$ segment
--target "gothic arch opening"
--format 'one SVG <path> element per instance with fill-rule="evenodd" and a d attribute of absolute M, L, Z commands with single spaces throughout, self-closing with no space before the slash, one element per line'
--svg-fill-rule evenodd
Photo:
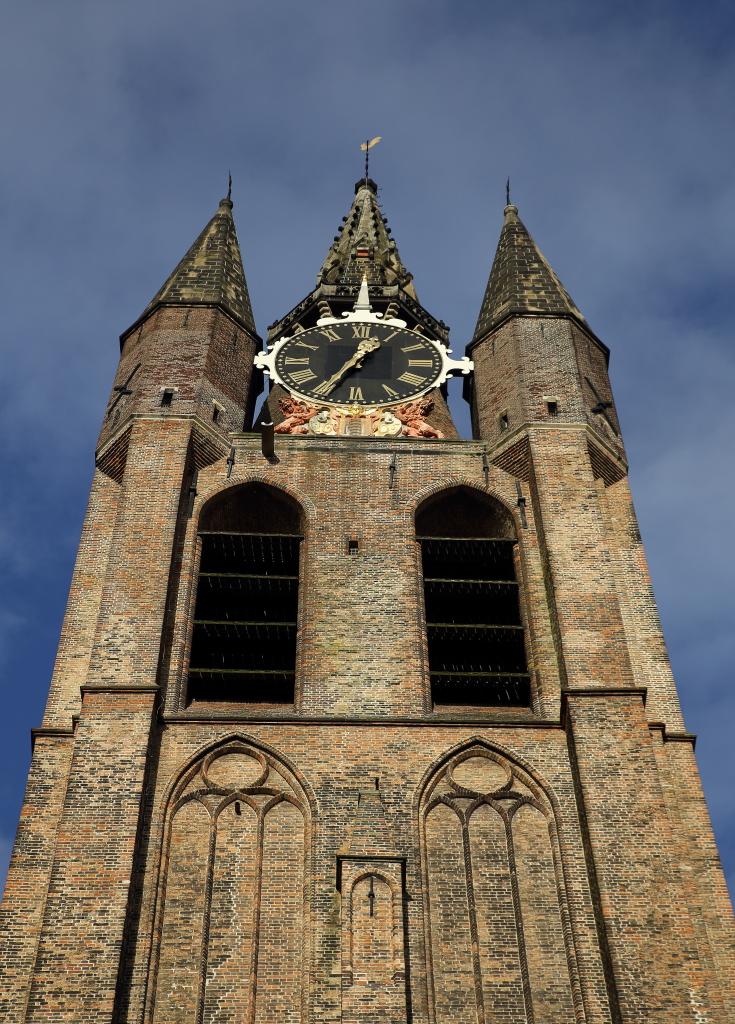
<path fill-rule="evenodd" d="M 507 509 L 490 496 L 462 485 L 435 493 L 420 506 L 416 514 L 416 537 L 421 546 L 428 653 L 432 700 L 435 705 L 464 706 L 530 706 L 530 683 L 514 553 L 516 538 L 513 520 Z"/>
<path fill-rule="evenodd" d="M 283 491 L 255 481 L 220 493 L 207 503 L 201 513 L 198 535 L 200 555 L 188 677 L 188 702 L 267 703 L 290 703 L 294 702 L 300 549 L 303 515 L 300 505 Z"/>
<path fill-rule="evenodd" d="M 160 877 L 156 933 L 158 940 L 149 995 L 150 1024 L 179 1024 L 183 1020 L 207 1024 L 229 1024 L 234 1021 L 268 1024 L 300 1024 L 305 1020 L 308 968 L 306 921 L 308 894 L 309 805 L 301 787 L 288 768 L 270 754 L 243 741 L 231 740 L 203 756 L 186 772 L 169 802 Z"/>
<path fill-rule="evenodd" d="M 418 809 L 423 863 L 431 1024 L 474 1024 L 493 1021 L 532 1021 L 536 1024 L 567 1024 L 580 1018 L 575 955 L 570 943 L 565 894 L 553 808 L 540 787 L 515 762 L 478 742 L 468 746 L 446 759 L 435 771 L 424 788 Z"/>

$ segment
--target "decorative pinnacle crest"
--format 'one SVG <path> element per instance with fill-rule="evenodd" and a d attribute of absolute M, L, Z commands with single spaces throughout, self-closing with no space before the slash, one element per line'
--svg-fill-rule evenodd
<path fill-rule="evenodd" d="M 335 236 L 320 270 L 317 281 L 319 285 L 341 285 L 359 288 L 363 276 L 367 276 L 372 291 L 375 296 L 379 289 L 398 287 L 412 298 L 416 299 L 412 276 L 401 261 L 397 246 L 377 198 L 377 187 L 372 180 L 361 177 L 356 183 L 354 199 Z M 370 144 L 374 144 L 377 138 L 362 143 L 363 151 Z"/>

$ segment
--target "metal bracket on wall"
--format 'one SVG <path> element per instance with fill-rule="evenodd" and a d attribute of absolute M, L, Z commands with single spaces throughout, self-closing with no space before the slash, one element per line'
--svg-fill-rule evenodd
<path fill-rule="evenodd" d="M 261 423 L 261 450 L 264 457 L 269 463 L 277 463 L 278 459 L 275 453 L 274 434 L 274 423 L 270 421 Z"/>
<path fill-rule="evenodd" d="M 235 448 L 236 447 L 232 446 L 226 463 L 227 469 L 226 475 L 228 479 L 230 478 L 235 464 Z"/>
<path fill-rule="evenodd" d="M 485 487 L 489 487 L 489 474 L 490 466 L 486 448 L 482 453 L 482 466 L 485 484 Z"/>
<path fill-rule="evenodd" d="M 388 484 L 390 490 L 394 488 L 395 478 L 397 470 L 397 457 L 395 452 L 392 456 L 389 466 L 389 480 Z"/>
<path fill-rule="evenodd" d="M 188 491 L 188 495 L 187 518 L 191 518 L 197 493 L 197 488 L 198 474 L 197 470 L 193 470 L 191 476 Z"/>
<path fill-rule="evenodd" d="M 523 493 L 520 481 L 516 480 L 517 505 L 522 526 L 524 529 L 528 527 L 525 508 L 526 506 L 526 499 Z"/>

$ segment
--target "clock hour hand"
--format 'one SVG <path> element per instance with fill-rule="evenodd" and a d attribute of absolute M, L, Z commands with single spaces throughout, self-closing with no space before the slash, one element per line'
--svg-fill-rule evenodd
<path fill-rule="evenodd" d="M 347 373 L 352 369 L 361 367 L 364 359 L 367 355 L 377 350 L 380 346 L 379 340 L 375 338 L 369 338 L 361 341 L 358 346 L 355 352 L 342 366 L 338 371 L 325 381 L 319 390 L 325 396 L 332 392 L 342 380 Z"/>

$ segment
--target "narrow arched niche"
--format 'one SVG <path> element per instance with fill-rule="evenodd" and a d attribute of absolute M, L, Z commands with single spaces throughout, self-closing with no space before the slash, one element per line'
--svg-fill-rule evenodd
<path fill-rule="evenodd" d="M 530 706 L 530 681 L 514 551 L 516 540 L 514 520 L 503 504 L 484 493 L 462 485 L 435 493 L 420 506 L 416 514 L 416 539 L 421 544 L 428 656 L 432 699 L 435 706 Z"/>
<path fill-rule="evenodd" d="M 201 513 L 198 534 L 200 554 L 188 681 L 188 702 L 206 702 L 262 704 L 286 704 L 294 702 L 300 549 L 303 515 L 300 505 L 284 491 L 255 481 L 223 492 L 208 501 Z"/>

